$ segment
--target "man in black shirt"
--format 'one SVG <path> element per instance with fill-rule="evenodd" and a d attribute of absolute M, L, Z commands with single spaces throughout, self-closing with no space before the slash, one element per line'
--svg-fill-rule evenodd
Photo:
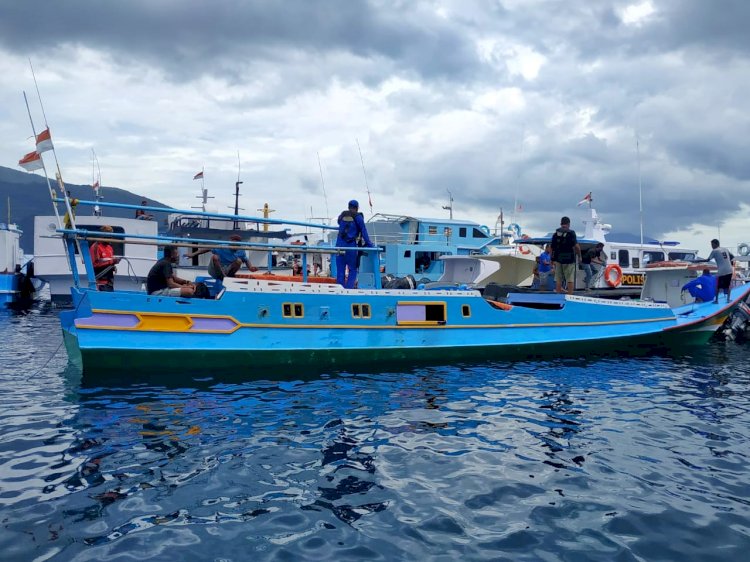
<path fill-rule="evenodd" d="M 552 260 L 554 265 L 556 287 L 555 292 L 562 293 L 562 283 L 564 278 L 566 284 L 566 289 L 568 294 L 573 294 L 576 263 L 576 257 L 581 261 L 581 251 L 577 241 L 576 232 L 570 229 L 570 220 L 567 216 L 563 216 L 561 220 L 561 226 L 556 230 L 551 239 Z"/>
<path fill-rule="evenodd" d="M 590 289 L 595 284 L 600 271 L 604 266 L 606 259 L 603 250 L 604 244 L 600 242 L 593 247 L 588 249 L 582 256 L 582 262 L 585 275 L 584 281 L 586 290 Z"/>
<path fill-rule="evenodd" d="M 178 261 L 179 255 L 176 247 L 170 246 L 164 248 L 163 258 L 154 265 L 149 272 L 147 279 L 147 291 L 148 295 L 192 297 L 195 290 L 194 284 L 179 278 L 174 273 L 173 264 Z"/>

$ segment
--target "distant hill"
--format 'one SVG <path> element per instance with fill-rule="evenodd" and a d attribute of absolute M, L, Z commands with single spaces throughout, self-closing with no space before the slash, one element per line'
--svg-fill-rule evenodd
<path fill-rule="evenodd" d="M 34 215 L 53 215 L 53 210 L 45 178 L 39 173 L 30 173 L 0 166 L 0 222 L 6 222 L 8 218 L 8 201 L 10 197 L 11 222 L 18 224 L 22 231 L 21 245 L 25 253 L 33 253 L 33 231 Z M 145 199 L 150 206 L 165 207 L 162 203 L 119 188 L 104 186 L 101 192 L 107 202 L 139 205 Z M 80 199 L 93 200 L 94 194 L 90 185 L 65 184 L 72 196 Z M 133 217 L 134 210 L 109 208 L 104 211 L 107 216 L 126 217 Z M 93 207 L 79 206 L 77 210 L 77 216 L 92 216 Z M 157 219 L 163 221 L 166 217 L 166 213 L 155 213 Z"/>

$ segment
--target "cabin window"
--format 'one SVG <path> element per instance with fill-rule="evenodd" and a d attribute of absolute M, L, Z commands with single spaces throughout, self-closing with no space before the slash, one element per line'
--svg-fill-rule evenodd
<path fill-rule="evenodd" d="M 396 313 L 398 325 L 434 325 L 445 324 L 447 315 L 445 302 L 407 302 L 398 304 Z"/>
<path fill-rule="evenodd" d="M 617 260 L 618 258 L 618 265 L 621 267 L 630 267 L 630 263 L 629 254 L 628 250 L 619 250 Z"/>
<path fill-rule="evenodd" d="M 443 233 L 446 238 L 450 238 L 450 237 L 452 234 L 452 229 L 449 227 L 445 227 Z"/>
<path fill-rule="evenodd" d="M 658 262 L 660 261 L 664 261 L 664 253 L 660 251 L 643 251 L 643 262 L 644 266 L 650 263 Z"/>
<path fill-rule="evenodd" d="M 403 256 L 405 258 L 411 258 L 411 250 L 405 250 Z"/>
<path fill-rule="evenodd" d="M 467 231 L 466 227 L 460 227 L 459 230 L 459 237 L 464 238 L 466 238 L 467 232 Z"/>
<path fill-rule="evenodd" d="M 429 226 L 428 229 L 428 234 L 433 235 L 437 235 L 437 226 Z"/>
<path fill-rule="evenodd" d="M 370 304 L 352 304 L 352 318 L 371 318 Z"/>
<path fill-rule="evenodd" d="M 468 305 L 464 304 L 463 306 L 462 304 L 462 316 L 466 318 L 470 317 L 471 316 L 471 312 L 470 305 Z"/>
<path fill-rule="evenodd" d="M 477 228 L 473 228 L 472 237 L 475 238 L 487 238 L 487 235 L 481 230 Z"/>
<path fill-rule="evenodd" d="M 285 318 L 304 318 L 304 307 L 302 303 L 283 303 L 282 308 L 282 316 Z"/>
<path fill-rule="evenodd" d="M 612 260 L 613 260 L 617 259 L 617 255 L 615 251 L 611 251 L 609 259 Z"/>
<path fill-rule="evenodd" d="M 115 256 L 124 256 L 124 242 L 112 239 L 111 245 Z M 86 225 L 77 222 L 76 227 L 80 230 L 87 229 L 94 237 L 100 230 L 100 225 Z M 125 232 L 123 227 L 119 226 L 113 226 L 113 233 L 123 234 Z M 75 254 L 79 254 L 78 244 L 75 244 Z M 91 246 L 96 242 L 90 241 L 88 246 Z"/>
<path fill-rule="evenodd" d="M 638 257 L 634 257 L 632 260 L 632 267 L 636 269 L 640 267 L 640 262 Z"/>

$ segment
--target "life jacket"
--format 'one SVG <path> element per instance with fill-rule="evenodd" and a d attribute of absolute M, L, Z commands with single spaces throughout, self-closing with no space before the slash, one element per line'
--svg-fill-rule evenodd
<path fill-rule="evenodd" d="M 551 244 L 553 251 L 554 257 L 553 259 L 561 263 L 573 263 L 574 245 L 575 247 L 576 242 L 571 230 L 563 230 L 558 228 L 555 232 L 552 238 Z"/>
<path fill-rule="evenodd" d="M 114 248 L 109 244 L 105 244 L 97 242 L 90 247 L 90 251 L 94 272 L 97 276 L 96 281 L 97 285 L 102 285 L 111 284 L 114 279 L 114 266 Z M 108 268 L 109 268 L 103 275 L 99 275 Z"/>
<path fill-rule="evenodd" d="M 361 236 L 360 229 L 356 221 L 357 215 L 361 215 L 361 213 L 356 213 L 346 210 L 339 215 L 338 220 L 339 227 L 338 236 L 341 240 L 348 244 L 356 243 Z"/>
<path fill-rule="evenodd" d="M 114 263 L 114 248 L 109 244 L 104 244 L 97 242 L 92 247 L 92 258 L 94 268 L 110 266 Z"/>

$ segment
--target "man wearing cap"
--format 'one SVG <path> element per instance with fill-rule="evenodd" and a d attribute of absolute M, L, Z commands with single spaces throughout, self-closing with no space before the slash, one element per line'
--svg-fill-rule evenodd
<path fill-rule="evenodd" d="M 257 268 L 252 265 L 244 250 L 225 246 L 217 248 L 198 250 L 192 253 L 187 253 L 186 256 L 189 260 L 196 256 L 206 253 L 210 251 L 212 254 L 208 267 L 208 272 L 210 276 L 220 281 L 227 277 L 234 277 L 244 263 L 251 272 L 257 271 Z M 238 234 L 234 234 L 229 237 L 230 241 L 240 242 L 243 238 Z"/>
<path fill-rule="evenodd" d="M 337 219 L 339 228 L 336 247 L 350 247 L 355 249 L 346 251 L 341 255 L 336 255 L 336 269 L 337 283 L 346 288 L 355 288 L 358 270 L 358 248 L 360 239 L 366 247 L 374 247 L 369 238 L 362 213 L 358 212 L 359 205 L 357 200 L 351 200 L 348 205 L 348 209 L 342 212 Z"/>
<path fill-rule="evenodd" d="M 115 266 L 121 259 L 114 257 L 114 250 L 109 241 L 110 240 L 102 240 L 91 245 L 89 249 L 94 271 L 96 278 L 96 285 L 98 290 L 110 292 L 114 291 L 114 280 Z M 108 225 L 103 225 L 100 229 L 101 232 L 112 233 L 114 229 Z"/>

